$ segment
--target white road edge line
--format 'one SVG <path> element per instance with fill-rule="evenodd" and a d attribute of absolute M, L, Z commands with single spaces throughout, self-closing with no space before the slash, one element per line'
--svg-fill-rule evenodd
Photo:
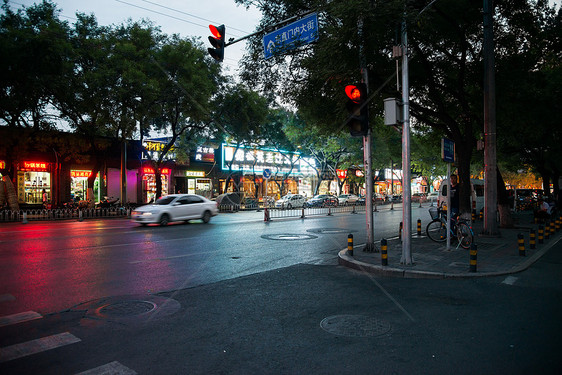
<path fill-rule="evenodd" d="M 77 374 L 75 375 L 132 375 L 136 375 L 137 373 L 129 368 L 121 364 L 117 360 L 112 362 Z"/>
<path fill-rule="evenodd" d="M 5 316 L 0 317 L 0 327 L 2 327 L 10 325 L 24 322 L 42 318 L 42 315 L 36 312 L 32 311 L 23 312 L 11 315 Z"/>
<path fill-rule="evenodd" d="M 81 341 L 80 339 L 68 332 L 57 334 L 26 342 L 5 347 L 0 349 L 0 363 L 9 361 L 46 351 Z"/>
<path fill-rule="evenodd" d="M 507 276 L 502 282 L 502 284 L 513 285 L 518 279 L 518 277 L 511 276 Z"/>

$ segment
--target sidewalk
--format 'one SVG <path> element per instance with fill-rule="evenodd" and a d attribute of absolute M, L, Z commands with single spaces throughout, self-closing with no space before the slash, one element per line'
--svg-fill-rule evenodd
<path fill-rule="evenodd" d="M 473 226 L 477 248 L 477 272 L 470 272 L 469 261 L 470 251 L 457 246 L 456 238 L 451 240 L 451 250 L 446 250 L 446 243 L 437 243 L 428 238 L 425 234 L 425 226 L 422 226 L 422 235 L 418 237 L 417 232 L 412 233 L 411 249 L 414 264 L 410 265 L 400 264 L 402 252 L 402 244 L 399 238 L 388 239 L 388 266 L 381 266 L 381 253 L 368 253 L 363 251 L 364 244 L 355 244 L 352 257 L 345 248 L 339 252 L 339 263 L 347 267 L 378 275 L 411 278 L 462 278 L 496 276 L 520 272 L 528 268 L 562 239 L 562 231 L 555 231 L 543 244 L 539 244 L 538 235 L 539 225 L 533 223 L 532 213 L 525 212 L 515 214 L 515 228 L 499 228 L 500 237 L 488 237 L 481 235 L 483 224 L 481 220 L 476 220 Z M 519 255 L 518 240 L 518 234 L 524 234 L 525 256 Z M 532 228 L 536 234 L 536 249 L 530 249 L 529 239 Z M 380 250 L 380 241 L 375 243 L 376 248 Z"/>

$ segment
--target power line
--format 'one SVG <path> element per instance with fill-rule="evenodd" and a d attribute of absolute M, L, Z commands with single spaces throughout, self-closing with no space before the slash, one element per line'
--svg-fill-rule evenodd
<path fill-rule="evenodd" d="M 171 15 L 154 10 L 134 4 L 121 0 L 114 0 L 117 2 L 121 3 L 137 8 L 150 12 L 164 16 L 178 20 L 184 22 L 208 29 L 208 25 L 204 25 L 194 22 L 181 18 Z M 166 8 L 168 7 L 163 7 Z"/>
<path fill-rule="evenodd" d="M 141 0 L 141 1 L 160 7 L 176 12 L 182 14 L 198 19 L 209 22 L 213 24 L 220 24 L 222 23 L 218 22 L 201 17 L 198 16 L 193 14 L 178 10 L 173 8 L 158 4 L 154 2 L 147 0 Z M 244 33 L 248 34 L 248 32 L 244 30 L 238 29 L 234 27 L 230 26 L 227 27 L 230 29 L 235 30 Z"/>

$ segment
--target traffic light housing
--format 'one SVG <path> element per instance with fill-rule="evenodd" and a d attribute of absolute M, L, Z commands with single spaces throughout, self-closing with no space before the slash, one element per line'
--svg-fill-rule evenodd
<path fill-rule="evenodd" d="M 364 136 L 368 134 L 369 126 L 369 119 L 368 106 L 366 101 L 367 99 L 367 86 L 363 83 L 355 85 L 346 85 L 345 92 L 348 98 L 346 106 L 349 113 L 349 116 L 346 123 L 350 131 L 351 136 Z"/>
<path fill-rule="evenodd" d="M 212 25 L 209 25 L 209 28 L 212 34 L 213 35 L 208 37 L 209 41 L 214 48 L 208 48 L 209 53 L 217 62 L 222 62 L 224 58 L 225 38 L 225 25 L 216 26 Z"/>

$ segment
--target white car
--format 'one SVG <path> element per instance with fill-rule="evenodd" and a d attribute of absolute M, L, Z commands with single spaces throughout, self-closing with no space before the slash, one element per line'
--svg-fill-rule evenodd
<path fill-rule="evenodd" d="M 351 194 L 343 194 L 338 196 L 338 201 L 339 205 L 350 205 L 354 204 L 358 201 L 359 197 L 357 195 Z"/>
<path fill-rule="evenodd" d="M 287 194 L 280 199 L 275 202 L 275 208 L 280 208 L 284 209 L 285 208 L 289 209 L 294 208 L 298 208 L 303 207 L 305 200 L 304 196 L 303 196 L 299 194 Z"/>
<path fill-rule="evenodd" d="M 427 195 L 427 200 L 431 202 L 432 204 L 436 202 L 437 202 L 439 196 L 439 192 L 437 191 L 433 191 Z"/>
<path fill-rule="evenodd" d="M 217 204 L 202 196 L 194 194 L 172 194 L 158 199 L 155 203 L 136 208 L 131 215 L 131 220 L 142 225 L 153 223 L 157 223 L 164 226 L 171 222 L 178 221 L 186 221 L 200 219 L 207 224 L 212 217 L 218 214 Z"/>

